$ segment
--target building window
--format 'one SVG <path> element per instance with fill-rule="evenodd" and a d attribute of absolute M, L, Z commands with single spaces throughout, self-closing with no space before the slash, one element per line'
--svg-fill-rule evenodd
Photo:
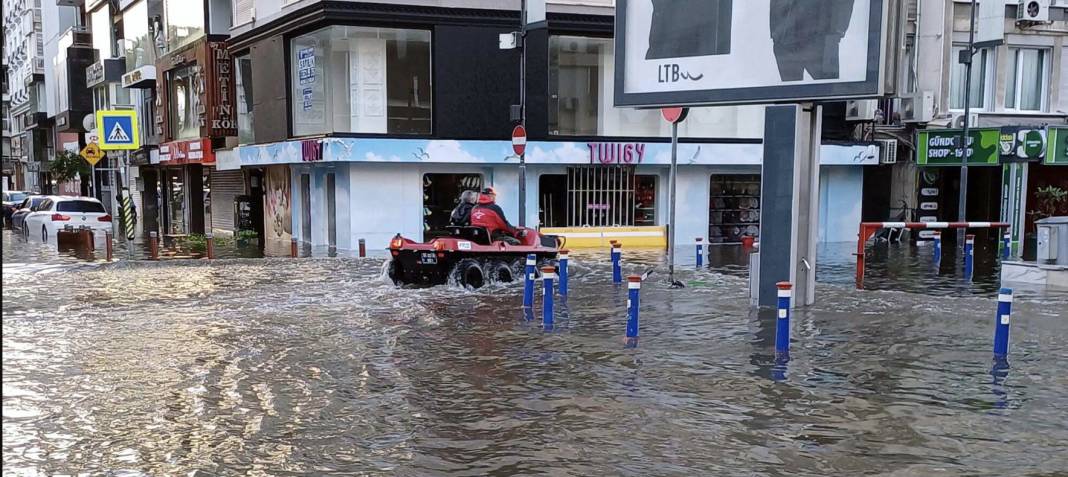
<path fill-rule="evenodd" d="M 199 96 L 196 91 L 197 66 L 191 65 L 168 71 L 168 103 L 171 137 L 176 140 L 196 138 L 200 136 L 198 108 L 199 104 Z"/>
<path fill-rule="evenodd" d="M 113 53 L 112 26 L 110 10 L 106 4 L 102 7 L 90 14 L 92 41 L 93 48 L 97 51 L 97 59 L 105 59 L 114 57 Z"/>
<path fill-rule="evenodd" d="M 987 109 L 990 87 L 993 83 L 994 75 L 994 68 L 993 53 L 991 49 L 985 48 L 978 50 L 973 58 L 972 72 L 971 77 L 970 108 L 981 110 Z M 961 52 L 965 52 L 968 46 L 955 46 L 953 50 L 951 76 L 950 109 L 963 111 L 965 102 L 965 93 L 967 75 L 966 66 L 956 61 Z"/>
<path fill-rule="evenodd" d="M 612 39 L 574 36 L 551 36 L 549 48 L 549 133 L 553 135 L 586 137 L 599 136 L 638 137 L 665 137 L 670 135 L 670 125 L 661 118 L 657 109 L 614 108 L 614 48 Z M 723 136 L 738 137 L 762 137 L 763 106 L 749 106 L 742 107 L 692 108 L 687 119 L 679 125 L 679 136 L 685 138 Z"/>
<path fill-rule="evenodd" d="M 332 26 L 293 39 L 291 43 L 291 95 L 293 134 L 299 136 L 337 132 L 358 133 L 431 134 L 430 31 L 344 26 Z"/>
<path fill-rule="evenodd" d="M 1045 111 L 1048 106 L 1047 101 L 1049 85 L 1049 50 L 1030 48 L 1009 48 L 1009 74 L 1007 78 L 1005 108 L 1024 111 Z"/>
<path fill-rule="evenodd" d="M 191 43 L 204 36 L 204 3 L 199 1 L 177 0 L 166 0 L 164 24 L 167 51 L 173 51 Z"/>
<path fill-rule="evenodd" d="M 253 85 L 251 78 L 251 60 L 248 54 L 240 56 L 234 58 L 236 73 L 235 79 L 236 85 L 237 115 L 237 124 L 239 144 L 248 144 L 254 142 Z"/>
<path fill-rule="evenodd" d="M 146 65 L 153 65 L 155 61 L 155 52 L 149 32 L 148 23 L 147 2 L 143 0 L 135 3 L 123 12 L 122 21 L 124 36 L 124 53 L 126 64 L 126 70 L 130 71 Z"/>

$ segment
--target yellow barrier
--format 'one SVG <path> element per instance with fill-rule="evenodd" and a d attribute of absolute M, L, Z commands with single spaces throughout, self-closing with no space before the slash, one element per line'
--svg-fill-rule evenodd
<path fill-rule="evenodd" d="M 662 226 L 653 226 L 651 227 L 589 227 L 541 228 L 540 233 L 544 234 L 561 236 L 566 238 L 566 247 L 570 249 L 608 247 L 612 239 L 621 242 L 625 248 L 667 248 L 666 227 Z"/>

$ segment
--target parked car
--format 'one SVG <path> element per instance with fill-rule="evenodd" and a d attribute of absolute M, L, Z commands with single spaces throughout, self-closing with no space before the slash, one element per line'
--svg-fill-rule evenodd
<path fill-rule="evenodd" d="M 4 191 L 2 197 L 3 217 L 4 225 L 9 226 L 11 222 L 11 216 L 15 211 L 17 205 L 21 203 L 24 199 L 30 195 L 28 192 L 20 191 Z"/>
<path fill-rule="evenodd" d="M 88 197 L 50 196 L 35 209 L 25 217 L 25 228 L 30 236 L 39 236 L 43 242 L 55 236 L 56 232 L 67 226 L 77 227 L 88 226 L 95 232 L 112 230 L 112 218 L 98 199 Z"/>
<path fill-rule="evenodd" d="M 25 217 L 49 197 L 44 195 L 32 195 L 27 197 L 19 204 L 15 206 L 12 214 L 10 223 L 12 230 L 25 234 L 26 230 L 24 226 L 24 221 Z"/>

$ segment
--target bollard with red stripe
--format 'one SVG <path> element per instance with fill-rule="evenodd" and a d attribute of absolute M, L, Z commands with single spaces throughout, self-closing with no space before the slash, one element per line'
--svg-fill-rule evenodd
<path fill-rule="evenodd" d="M 554 290 L 555 268 L 551 266 L 546 266 L 541 268 L 543 285 L 543 326 L 546 331 L 552 330 L 554 326 Z"/>
<path fill-rule="evenodd" d="M 636 344 L 639 334 L 639 321 L 640 293 L 642 278 L 640 275 L 630 275 L 628 278 L 628 317 L 626 329 L 626 337 L 627 343 L 631 345 Z"/>
<path fill-rule="evenodd" d="M 789 356 L 790 338 L 790 313 L 792 293 L 792 284 L 788 282 L 780 282 L 776 284 L 778 291 L 775 350 L 777 360 L 788 360 Z"/>

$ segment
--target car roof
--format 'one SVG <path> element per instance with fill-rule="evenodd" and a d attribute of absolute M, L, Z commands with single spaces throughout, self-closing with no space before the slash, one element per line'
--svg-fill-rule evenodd
<path fill-rule="evenodd" d="M 73 201 L 88 201 L 100 203 L 98 199 L 92 197 L 82 196 L 48 196 L 56 202 Z"/>

